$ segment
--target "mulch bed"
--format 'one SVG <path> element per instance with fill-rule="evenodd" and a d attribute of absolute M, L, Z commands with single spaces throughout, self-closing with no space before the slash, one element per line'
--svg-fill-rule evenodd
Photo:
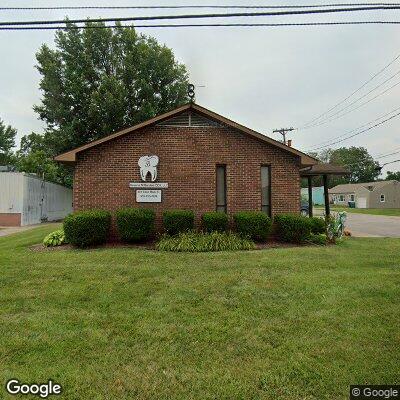
<path fill-rule="evenodd" d="M 131 244 L 116 242 L 110 242 L 102 245 L 92 246 L 85 248 L 85 250 L 110 249 L 127 248 L 149 250 L 155 250 L 156 241 L 151 242 Z M 255 250 L 259 250 L 279 248 L 289 248 L 298 247 L 317 246 L 309 243 L 303 244 L 297 244 L 282 242 L 275 240 L 271 239 L 264 243 L 256 243 L 256 247 Z M 51 247 L 46 247 L 41 244 L 37 244 L 29 247 L 30 250 L 36 252 L 44 252 L 66 250 L 76 250 L 76 248 L 71 245 L 67 244 L 59 246 Z"/>

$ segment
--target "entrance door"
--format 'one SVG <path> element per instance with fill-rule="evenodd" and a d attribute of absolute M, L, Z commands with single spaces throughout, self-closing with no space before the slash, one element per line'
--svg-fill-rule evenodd
<path fill-rule="evenodd" d="M 356 204 L 357 208 L 367 208 L 367 198 L 363 197 L 357 199 L 357 203 Z"/>

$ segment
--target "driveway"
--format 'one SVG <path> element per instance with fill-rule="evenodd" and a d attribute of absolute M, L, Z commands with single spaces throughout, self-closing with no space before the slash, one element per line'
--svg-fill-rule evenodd
<path fill-rule="evenodd" d="M 40 226 L 44 226 L 52 224 L 56 224 L 56 222 L 51 222 L 49 223 L 37 224 L 25 226 L 13 227 L 8 227 L 0 226 L 0 237 L 5 236 L 11 235 L 12 234 L 21 232 L 35 228 Z"/>

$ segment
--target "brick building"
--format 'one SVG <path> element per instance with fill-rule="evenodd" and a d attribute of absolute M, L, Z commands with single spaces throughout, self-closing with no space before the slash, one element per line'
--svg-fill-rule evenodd
<path fill-rule="evenodd" d="M 193 103 L 189 103 L 172 111 L 57 156 L 56 161 L 74 165 L 74 187 L 73 196 L 74 210 L 101 208 L 113 211 L 124 206 L 137 207 L 150 207 L 156 211 L 158 224 L 161 220 L 162 211 L 170 209 L 190 209 L 195 211 L 198 220 L 203 212 L 218 210 L 231 214 L 243 210 L 262 210 L 272 216 L 284 212 L 300 212 L 300 169 L 318 164 L 316 160 L 295 149 L 252 130 Z"/>

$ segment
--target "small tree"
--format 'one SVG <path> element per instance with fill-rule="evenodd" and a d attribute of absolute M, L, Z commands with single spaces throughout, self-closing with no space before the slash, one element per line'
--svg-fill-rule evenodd
<path fill-rule="evenodd" d="M 4 122 L 0 118 L 0 165 L 5 165 L 9 164 L 13 162 L 13 152 L 12 150 L 15 145 L 15 141 L 17 130 L 9 125 L 6 126 Z"/>

